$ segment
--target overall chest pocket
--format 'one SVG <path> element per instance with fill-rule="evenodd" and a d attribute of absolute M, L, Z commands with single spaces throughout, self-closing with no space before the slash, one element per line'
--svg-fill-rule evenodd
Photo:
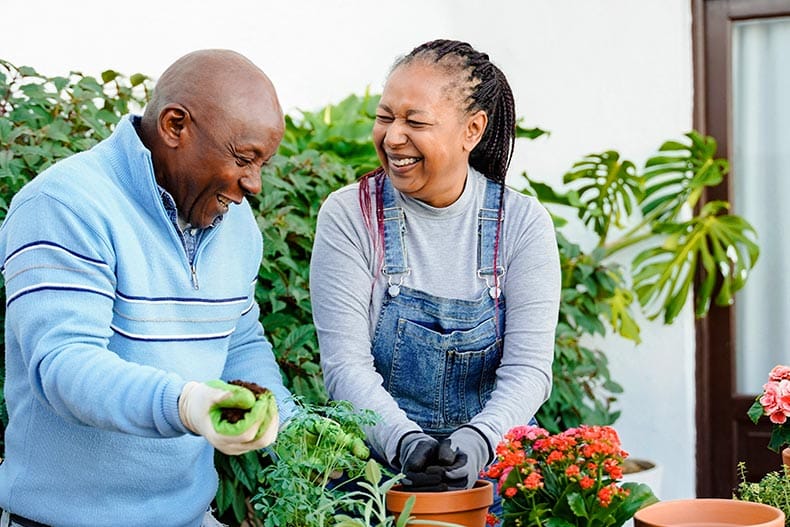
<path fill-rule="evenodd" d="M 385 378 L 387 388 L 408 416 L 419 424 L 429 433 L 446 433 L 467 422 L 481 410 L 490 397 L 496 383 L 496 372 L 501 360 L 501 351 L 493 319 L 487 319 L 475 326 L 446 332 L 427 327 L 423 324 L 400 318 L 397 324 L 396 338 L 388 374 Z"/>

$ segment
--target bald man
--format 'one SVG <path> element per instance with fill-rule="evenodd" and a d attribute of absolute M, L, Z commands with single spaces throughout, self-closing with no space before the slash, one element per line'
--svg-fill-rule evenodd
<path fill-rule="evenodd" d="M 228 391 L 207 386 L 206 381 L 242 379 L 270 388 L 277 398 L 280 423 L 286 420 L 294 408 L 260 322 L 254 292 L 262 251 L 262 238 L 245 196 L 261 192 L 260 168 L 276 151 L 284 131 L 283 115 L 273 85 L 262 71 L 243 56 L 227 50 L 201 50 L 180 58 L 163 73 L 143 114 L 124 117 L 111 136 L 90 150 L 60 161 L 35 178 L 16 195 L 0 231 L 0 244 L 7 297 L 5 342 L 7 374 L 5 392 L 10 421 L 5 434 L 6 457 L 0 468 L 0 526 L 218 526 L 208 509 L 218 485 L 213 463 L 214 448 L 232 456 L 267 446 L 277 437 L 278 417 L 254 422 L 239 436 L 217 434 L 208 417 L 210 407 L 231 395 Z"/>

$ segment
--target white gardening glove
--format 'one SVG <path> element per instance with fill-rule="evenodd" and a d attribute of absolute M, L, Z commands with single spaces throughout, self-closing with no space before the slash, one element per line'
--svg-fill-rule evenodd
<path fill-rule="evenodd" d="M 195 434 L 203 436 L 214 448 L 228 455 L 238 455 L 254 450 L 263 448 L 274 442 L 278 433 L 279 419 L 276 404 L 269 404 L 264 411 L 256 408 L 252 419 L 241 428 L 237 426 L 228 426 L 229 433 L 218 432 L 212 419 L 212 411 L 216 412 L 223 407 L 252 409 L 251 403 L 240 403 L 234 391 L 215 388 L 201 382 L 189 381 L 184 387 L 178 400 L 179 415 L 186 428 Z"/>

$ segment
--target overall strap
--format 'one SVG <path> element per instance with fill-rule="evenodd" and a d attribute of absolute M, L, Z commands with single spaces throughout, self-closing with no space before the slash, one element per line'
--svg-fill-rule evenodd
<path fill-rule="evenodd" d="M 483 207 L 478 211 L 478 277 L 485 280 L 492 298 L 500 297 L 501 290 L 498 286 L 501 282 L 501 278 L 504 274 L 505 270 L 501 263 L 502 255 L 500 222 L 504 220 L 504 210 L 502 219 L 499 218 L 499 198 L 501 190 L 501 185 L 487 178 Z M 498 248 L 496 272 L 493 265 L 494 252 L 498 229 L 500 235 L 499 239 L 500 243 Z M 495 271 L 497 278 L 495 282 L 494 278 Z"/>
<path fill-rule="evenodd" d="M 382 198 L 384 229 L 384 264 L 383 273 L 387 276 L 388 284 L 388 293 L 392 296 L 397 296 L 404 277 L 411 272 L 407 264 L 407 257 L 404 240 L 406 228 L 405 223 L 405 217 L 402 207 L 395 207 L 395 192 L 387 176 L 384 176 L 382 187 Z"/>

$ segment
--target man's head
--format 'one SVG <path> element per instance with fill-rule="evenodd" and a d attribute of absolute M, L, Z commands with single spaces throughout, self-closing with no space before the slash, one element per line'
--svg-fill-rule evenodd
<path fill-rule="evenodd" d="M 182 219 L 194 227 L 207 227 L 233 203 L 240 203 L 245 195 L 260 192 L 260 172 L 262 165 L 276 152 L 284 132 L 283 115 L 273 84 L 260 69 L 240 54 L 227 50 L 196 50 L 180 58 L 166 70 L 158 81 L 142 118 L 141 139 L 152 152 L 154 169 L 158 183 L 172 194 Z"/>

